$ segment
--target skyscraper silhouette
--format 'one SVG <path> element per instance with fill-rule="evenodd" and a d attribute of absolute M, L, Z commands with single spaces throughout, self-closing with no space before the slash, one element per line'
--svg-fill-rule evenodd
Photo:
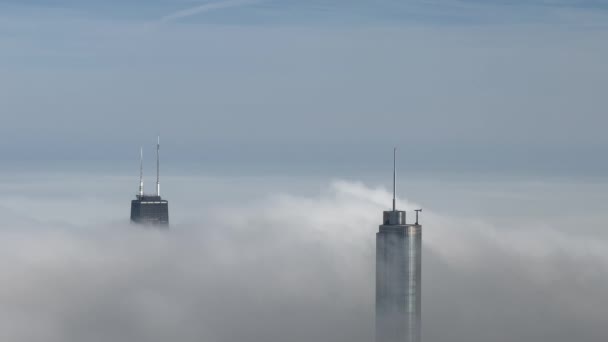
<path fill-rule="evenodd" d="M 169 221 L 168 206 L 168 201 L 161 198 L 160 193 L 160 160 L 159 156 L 160 146 L 160 138 L 158 138 L 157 147 L 157 157 L 156 192 L 154 195 L 144 194 L 143 169 L 143 149 L 140 149 L 140 175 L 139 190 L 135 200 L 131 200 L 131 222 L 145 224 L 153 225 L 168 226 Z"/>
<path fill-rule="evenodd" d="M 396 171 L 395 148 L 394 153 L 393 186 L 393 210 L 383 212 L 383 222 L 376 235 L 376 342 L 421 342 L 421 238 L 422 228 L 418 221 L 418 209 L 416 213 L 416 224 L 406 224 L 406 212 L 396 210 Z"/>

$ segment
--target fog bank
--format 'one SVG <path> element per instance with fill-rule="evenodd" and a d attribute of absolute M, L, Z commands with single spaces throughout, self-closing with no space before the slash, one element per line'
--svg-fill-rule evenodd
<path fill-rule="evenodd" d="M 85 227 L 54 221 L 48 223 L 22 216 L 7 208 L 1 209 L 6 223 L 0 234 L 0 339 L 8 341 L 132 341 L 373 341 L 375 239 L 382 212 L 391 202 L 387 190 L 354 182 L 336 181 L 316 195 L 277 193 L 256 201 L 246 201 L 202 211 L 197 222 L 174 224 L 168 232 L 142 229 L 124 224 L 90 224 Z M 608 243 L 577 235 L 575 226 L 571 233 L 524 222 L 518 227 L 502 227 L 481 218 L 462 219 L 426 209 L 423 213 L 423 337 L 425 341 L 603 341 L 606 334 Z M 402 199 L 400 207 L 410 211 L 417 205 Z"/>

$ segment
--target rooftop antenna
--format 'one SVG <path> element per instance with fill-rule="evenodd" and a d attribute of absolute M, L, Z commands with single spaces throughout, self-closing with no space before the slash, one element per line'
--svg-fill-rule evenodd
<path fill-rule="evenodd" d="M 393 198 L 392 203 L 393 207 L 393 211 L 396 211 L 396 151 L 397 149 L 398 148 L 394 147 L 394 154 L 393 158 L 394 163 L 393 172 Z"/>
<path fill-rule="evenodd" d="M 140 173 L 139 192 L 139 196 L 142 197 L 143 195 L 144 188 L 143 177 L 143 147 L 140 147 Z"/>
<path fill-rule="evenodd" d="M 158 136 L 157 145 L 157 171 L 156 190 L 156 195 L 159 196 L 160 196 L 160 179 L 159 181 L 160 175 L 160 167 L 159 158 L 160 140 L 160 136 Z"/>
<path fill-rule="evenodd" d="M 422 212 L 422 209 L 417 209 L 415 210 L 416 214 L 416 223 L 414 224 L 419 225 L 418 218 L 418 217 L 419 212 Z"/>

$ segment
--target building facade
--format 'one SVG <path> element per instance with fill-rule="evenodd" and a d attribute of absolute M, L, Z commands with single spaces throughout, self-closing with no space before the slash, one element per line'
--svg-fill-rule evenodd
<path fill-rule="evenodd" d="M 384 211 L 383 224 L 379 226 L 376 237 L 376 342 L 421 342 L 421 266 L 422 226 L 417 223 L 413 224 L 406 224 L 406 211 Z"/>
<path fill-rule="evenodd" d="M 137 199 L 131 201 L 131 222 L 150 225 L 168 226 L 169 222 L 168 205 L 168 200 L 162 200 L 161 196 L 147 195 L 143 195 L 141 196 L 137 196 Z"/>

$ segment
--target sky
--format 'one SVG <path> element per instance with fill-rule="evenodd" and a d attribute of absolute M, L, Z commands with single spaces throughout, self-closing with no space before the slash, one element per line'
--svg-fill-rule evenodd
<path fill-rule="evenodd" d="M 382 152 L 395 145 L 406 151 L 413 167 L 422 172 L 483 170 L 494 173 L 551 174 L 601 177 L 608 165 L 601 157 L 608 141 L 604 133 L 606 98 L 602 93 L 608 79 L 606 37 L 607 4 L 602 1 L 413 1 L 404 4 L 398 1 L 306 1 L 151 1 L 1 1 L 0 6 L 0 92 L 4 122 L 0 129 L 0 152 L 9 165 L 17 163 L 67 161 L 88 165 L 110 161 L 132 161 L 137 158 L 139 145 L 148 146 L 161 133 L 164 150 L 174 163 L 200 162 L 215 166 L 236 163 L 253 168 L 257 164 L 321 165 L 338 167 L 347 163 L 359 167 L 383 161 Z"/>

